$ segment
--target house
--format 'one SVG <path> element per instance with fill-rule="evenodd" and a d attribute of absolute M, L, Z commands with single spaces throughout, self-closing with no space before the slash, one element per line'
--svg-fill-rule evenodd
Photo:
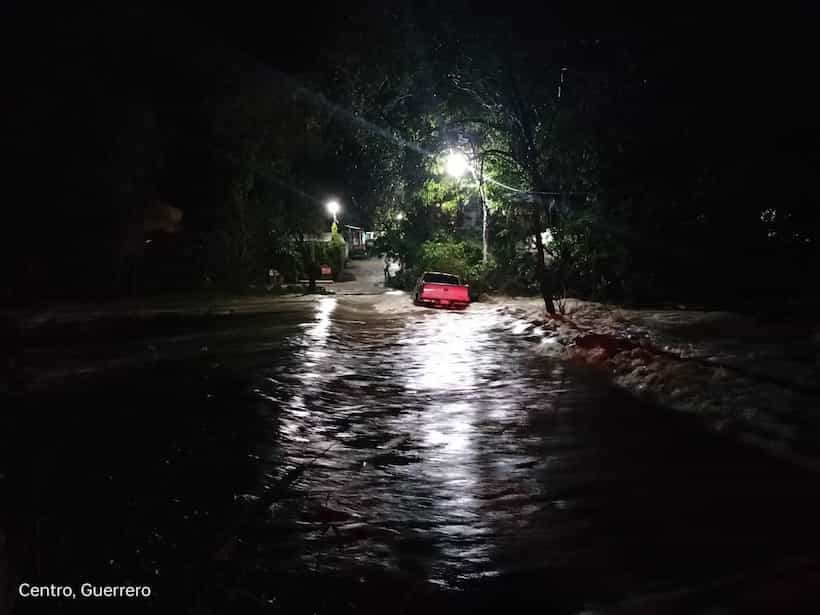
<path fill-rule="evenodd" d="M 342 228 L 342 234 L 347 244 L 350 258 L 362 257 L 366 255 L 366 244 L 365 233 L 362 228 L 350 225 L 344 225 Z"/>

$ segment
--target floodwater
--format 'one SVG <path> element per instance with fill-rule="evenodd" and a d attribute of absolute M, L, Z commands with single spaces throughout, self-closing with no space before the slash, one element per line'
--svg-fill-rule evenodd
<path fill-rule="evenodd" d="M 117 603 L 117 612 L 242 613 L 530 612 L 709 613 L 808 611 L 820 605 L 820 549 L 818 479 L 709 432 L 695 419 L 643 403 L 609 386 L 602 377 L 550 357 L 551 338 L 494 309 L 477 303 L 462 313 L 420 309 L 376 317 L 365 302 L 329 297 L 273 314 L 240 317 L 156 319 L 139 324 L 110 323 L 95 335 L 93 326 L 43 337 L 28 350 L 30 363 L 61 378 L 11 405 L 3 417 L 1 484 L 5 493 L 1 572 L 9 612 L 89 612 L 83 601 L 28 602 L 14 597 L 18 582 L 151 585 L 150 601 Z"/>

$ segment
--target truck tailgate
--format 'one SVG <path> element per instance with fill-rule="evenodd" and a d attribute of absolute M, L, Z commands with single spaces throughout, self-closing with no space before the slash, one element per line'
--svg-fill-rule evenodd
<path fill-rule="evenodd" d="M 434 283 L 424 283 L 421 290 L 420 298 L 423 300 L 430 300 L 446 304 L 451 302 L 462 303 L 470 303 L 468 286 Z"/>

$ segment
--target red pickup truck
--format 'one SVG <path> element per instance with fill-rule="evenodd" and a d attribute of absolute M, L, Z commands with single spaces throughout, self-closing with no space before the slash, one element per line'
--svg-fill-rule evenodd
<path fill-rule="evenodd" d="M 420 278 L 414 291 L 414 304 L 419 305 L 427 305 L 441 307 L 450 307 L 460 309 L 465 309 L 470 302 L 468 285 L 461 284 L 458 277 L 450 274 L 435 272 L 426 272 Z"/>

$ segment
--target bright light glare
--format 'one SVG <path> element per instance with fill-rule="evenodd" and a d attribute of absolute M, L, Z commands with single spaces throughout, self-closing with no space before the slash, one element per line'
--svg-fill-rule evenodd
<path fill-rule="evenodd" d="M 482 369 L 475 359 L 485 339 L 487 326 L 482 318 L 475 316 L 463 318 L 455 314 L 449 314 L 447 318 L 432 318 L 418 325 L 417 332 L 418 338 L 413 349 L 413 364 L 404 371 L 407 379 L 407 388 L 414 390 L 440 390 L 452 392 L 456 390 L 471 390 L 476 384 Z"/>
<path fill-rule="evenodd" d="M 545 247 L 551 244 L 553 240 L 552 232 L 548 229 L 541 234 L 542 243 Z"/>
<path fill-rule="evenodd" d="M 333 216 L 337 215 L 340 210 L 340 205 L 337 200 L 332 200 L 326 203 L 326 207 L 328 212 Z"/>
<path fill-rule="evenodd" d="M 461 152 L 451 152 L 447 157 L 445 161 L 445 170 L 448 175 L 459 179 L 468 169 L 469 165 L 466 157 Z"/>
<path fill-rule="evenodd" d="M 396 215 L 396 220 L 400 221 L 403 220 L 404 216 L 405 215 L 401 212 L 398 212 Z"/>
<path fill-rule="evenodd" d="M 316 320 L 307 331 L 307 334 L 312 337 L 324 340 L 326 337 L 331 324 L 331 316 L 336 307 L 336 297 L 326 297 L 320 299 L 316 307 Z"/>

